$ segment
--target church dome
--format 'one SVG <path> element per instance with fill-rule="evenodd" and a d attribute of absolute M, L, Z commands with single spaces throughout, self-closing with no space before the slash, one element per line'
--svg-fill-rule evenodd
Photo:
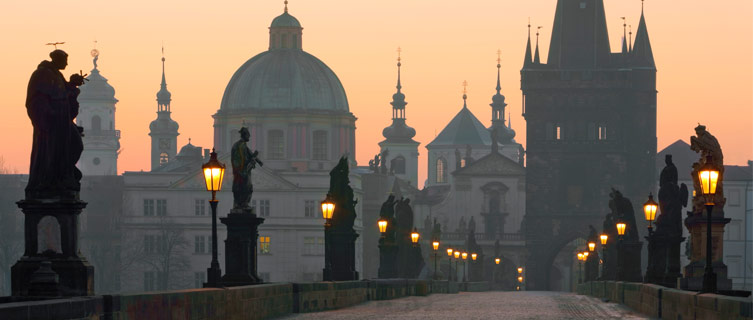
<path fill-rule="evenodd" d="M 301 25 L 300 22 L 286 11 L 281 15 L 275 18 L 272 22 L 270 27 L 299 27 L 300 29 Z"/>
<path fill-rule="evenodd" d="M 96 100 L 117 101 L 114 96 L 115 92 L 114 88 L 109 84 L 107 79 L 101 75 L 98 69 L 94 68 L 86 79 L 89 79 L 80 88 L 79 100 Z"/>
<path fill-rule="evenodd" d="M 349 108 L 345 91 L 340 81 L 333 71 L 319 59 L 301 49 L 287 48 L 279 48 L 270 50 L 256 55 L 245 63 L 235 72 L 225 90 L 220 109 L 226 111 L 248 109 L 287 110 L 319 110 L 349 112 Z"/>

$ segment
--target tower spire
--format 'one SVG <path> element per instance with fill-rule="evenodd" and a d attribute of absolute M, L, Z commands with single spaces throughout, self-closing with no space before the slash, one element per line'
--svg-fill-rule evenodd
<path fill-rule="evenodd" d="M 538 25 L 537 29 L 536 34 L 536 46 L 534 58 L 534 64 L 540 64 L 539 45 L 539 34 L 540 34 L 539 30 L 544 27 Z"/>
<path fill-rule="evenodd" d="M 628 53 L 627 37 L 626 30 L 626 25 L 627 27 L 626 21 L 626 17 L 620 17 L 623 21 L 623 28 L 622 47 L 622 53 L 624 54 Z"/>
<path fill-rule="evenodd" d="M 400 92 L 401 88 L 402 88 L 401 83 L 401 49 L 399 46 L 397 50 L 398 55 L 397 62 L 398 75 L 397 80 L 397 84 L 396 89 L 397 87 L 397 92 Z"/>
<path fill-rule="evenodd" d="M 497 94 L 502 94 L 500 93 L 501 89 L 500 78 L 501 58 L 501 50 L 498 49 L 497 54 L 498 55 L 497 62 L 497 81 L 496 90 Z"/>
<path fill-rule="evenodd" d="M 162 112 L 165 111 L 170 112 L 170 108 L 171 94 L 167 89 L 165 71 L 165 63 L 164 48 L 164 44 L 162 47 L 162 59 L 161 57 L 162 65 L 162 75 L 160 89 L 157 94 L 158 112 Z"/>
<path fill-rule="evenodd" d="M 633 66 L 638 67 L 656 68 L 646 24 L 643 8 L 643 0 L 642 3 L 642 10 L 638 28 L 636 33 L 635 44 L 631 53 Z"/>
<path fill-rule="evenodd" d="M 398 119 L 405 120 L 405 107 L 407 103 L 405 100 L 405 95 L 401 91 L 402 88 L 401 83 L 401 50 L 399 46 L 397 50 L 398 55 L 397 62 L 397 85 L 396 83 L 397 92 L 393 96 L 393 100 L 390 104 L 392 105 L 393 109 L 393 120 Z"/>
<path fill-rule="evenodd" d="M 632 25 L 629 25 L 629 33 L 628 50 L 630 52 L 632 52 L 633 48 L 632 37 Z"/>
<path fill-rule="evenodd" d="M 463 107 L 464 109 L 467 108 L 467 88 L 468 84 L 467 80 L 464 80 L 463 83 L 463 96 L 462 96 L 464 103 Z"/>
<path fill-rule="evenodd" d="M 530 22 L 530 18 L 529 16 L 528 27 L 528 37 L 526 47 L 524 62 L 524 68 L 530 66 L 532 63 L 531 41 L 531 31 L 530 33 L 531 26 Z"/>

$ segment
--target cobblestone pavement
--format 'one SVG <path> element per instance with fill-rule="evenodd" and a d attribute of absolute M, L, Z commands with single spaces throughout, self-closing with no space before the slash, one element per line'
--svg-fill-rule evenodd
<path fill-rule="evenodd" d="M 343 309 L 316 313 L 296 314 L 283 319 L 476 319 L 650 319 L 615 303 L 606 303 L 594 298 L 563 292 L 545 292 L 527 291 L 525 292 L 488 292 L 449 294 L 436 294 L 425 297 L 408 297 L 399 299 L 382 301 L 372 301 L 352 307 Z"/>

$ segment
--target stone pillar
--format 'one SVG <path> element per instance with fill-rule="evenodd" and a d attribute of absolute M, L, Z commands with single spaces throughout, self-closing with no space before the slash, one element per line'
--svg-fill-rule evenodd
<path fill-rule="evenodd" d="M 378 279 L 389 279 L 398 277 L 397 262 L 398 248 L 396 244 L 385 241 L 380 241 L 383 239 L 380 239 L 379 249 L 380 255 L 380 262 L 378 272 Z"/>
<path fill-rule="evenodd" d="M 324 281 L 347 281 L 358 280 L 359 276 L 355 266 L 355 242 L 358 235 L 355 231 L 345 232 L 339 232 L 325 228 L 325 244 L 327 248 L 325 248 L 325 261 L 330 262 L 325 264 L 325 268 L 323 271 L 323 277 Z"/>
<path fill-rule="evenodd" d="M 666 249 L 666 271 L 663 276 L 662 283 L 663 286 L 671 288 L 676 288 L 678 279 L 682 278 L 680 262 L 681 243 L 686 239 L 680 236 L 672 236 L 667 240 Z"/>
<path fill-rule="evenodd" d="M 235 212 L 231 211 L 226 217 L 220 219 L 221 223 L 225 224 L 227 229 L 227 238 L 225 241 L 225 265 L 226 273 L 221 279 L 221 284 L 227 287 L 257 284 L 262 283 L 257 272 L 257 257 L 256 246 L 258 235 L 258 226 L 263 223 L 265 219 L 257 217 L 254 213 L 253 209 L 246 212 Z"/>
<path fill-rule="evenodd" d="M 689 231 L 691 244 L 691 252 L 690 263 L 684 267 L 684 277 L 679 280 L 680 288 L 686 290 L 699 290 L 702 288 L 706 257 L 706 238 L 707 240 L 706 214 L 690 213 L 685 220 L 685 224 Z M 712 266 L 717 278 L 717 290 L 732 290 L 732 280 L 728 278 L 727 267 L 723 261 L 723 237 L 725 225 L 732 220 L 724 217 L 723 211 L 719 210 L 715 208 L 712 215 Z"/>
<path fill-rule="evenodd" d="M 24 229 L 25 235 L 25 247 L 24 254 L 11 269 L 12 296 L 32 296 L 41 291 L 34 290 L 30 291 L 34 273 L 38 271 L 44 262 L 49 261 L 51 269 L 58 275 L 57 293 L 61 296 L 85 296 L 94 295 L 93 273 L 94 269 L 85 258 L 79 255 L 78 240 L 78 217 L 87 204 L 80 200 L 24 200 L 17 202 L 25 217 Z M 42 290 L 47 293 L 52 290 Z"/>

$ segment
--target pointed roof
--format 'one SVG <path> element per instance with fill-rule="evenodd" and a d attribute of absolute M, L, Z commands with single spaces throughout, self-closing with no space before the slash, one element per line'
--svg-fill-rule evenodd
<path fill-rule="evenodd" d="M 512 175 L 525 175 L 525 168 L 518 163 L 499 153 L 493 152 L 451 173 L 454 176 L 462 175 L 471 176 L 496 176 L 503 175 L 507 176 Z"/>
<path fill-rule="evenodd" d="M 531 42 L 530 31 L 531 26 L 529 22 L 528 27 L 528 38 L 527 42 L 526 47 L 524 62 L 523 66 L 525 68 L 531 65 L 532 63 Z"/>
<path fill-rule="evenodd" d="M 168 107 L 167 110 L 168 112 L 171 100 L 171 93 L 167 89 L 165 73 L 165 59 L 164 54 L 161 60 L 162 62 L 162 75 L 160 89 L 157 94 L 157 98 L 158 106 L 164 106 Z M 163 55 L 164 53 L 164 47 L 163 49 Z"/>
<path fill-rule="evenodd" d="M 547 64 L 562 68 L 572 68 L 600 66 L 608 64 L 611 51 L 608 36 L 603 0 L 558 0 L 555 15 Z"/>
<path fill-rule="evenodd" d="M 470 110 L 465 105 L 428 146 L 427 144 L 427 148 L 435 146 L 460 145 L 491 145 L 491 138 L 486 128 Z"/>
<path fill-rule="evenodd" d="M 536 45 L 534 59 L 533 63 L 536 64 L 541 64 L 539 50 L 539 32 L 537 29 L 536 36 Z"/>
<path fill-rule="evenodd" d="M 643 67 L 656 68 L 655 63 L 650 42 L 644 15 L 643 10 L 642 11 L 639 24 L 635 39 L 635 43 L 631 52 L 633 64 L 634 67 Z"/>
<path fill-rule="evenodd" d="M 388 127 L 384 128 L 382 134 L 387 139 L 382 142 L 392 142 L 401 143 L 410 142 L 417 143 L 412 139 L 416 134 L 416 130 L 406 124 L 405 111 L 404 111 L 407 104 L 405 100 L 405 96 L 401 91 L 401 59 L 399 56 L 397 65 L 398 69 L 397 78 L 396 93 L 392 95 L 393 100 L 391 103 L 393 111 L 393 123 Z"/>

